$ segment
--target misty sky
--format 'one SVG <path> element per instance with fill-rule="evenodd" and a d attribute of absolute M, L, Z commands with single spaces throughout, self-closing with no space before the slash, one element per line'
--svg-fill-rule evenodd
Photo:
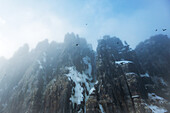
<path fill-rule="evenodd" d="M 116 36 L 123 40 L 126 40 L 131 46 L 133 48 L 140 42 L 154 35 L 159 33 L 166 34 L 170 37 L 170 0 L 0 0 L 0 56 L 4 56 L 7 58 L 11 57 L 14 52 L 21 46 L 25 43 L 29 43 L 30 48 L 34 48 L 38 42 L 47 38 L 49 41 L 54 40 L 58 42 L 63 42 L 64 36 L 67 32 L 73 32 L 81 37 L 86 38 L 89 43 L 92 43 L 94 48 L 96 47 L 97 43 L 97 39 L 100 39 L 103 35 L 107 35 Z M 163 33 L 162 28 L 167 28 L 168 30 Z M 158 29 L 157 33 L 154 29 Z"/>

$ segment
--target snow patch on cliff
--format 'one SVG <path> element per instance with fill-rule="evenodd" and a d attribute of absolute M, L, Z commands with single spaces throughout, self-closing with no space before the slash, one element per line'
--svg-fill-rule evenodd
<path fill-rule="evenodd" d="M 105 113 L 103 108 L 101 104 L 99 104 L 99 107 L 101 111 L 101 113 Z"/>
<path fill-rule="evenodd" d="M 150 105 L 146 104 L 146 107 L 147 105 L 150 110 L 151 108 L 152 113 L 163 113 L 167 112 L 167 108 L 166 110 L 162 105 L 168 101 L 163 98 L 159 96 L 154 93 L 148 93 L 148 97 L 150 101 L 151 102 L 152 102 Z"/>
<path fill-rule="evenodd" d="M 163 113 L 167 112 L 167 110 L 163 108 L 161 108 L 155 105 L 148 105 L 148 106 L 151 110 L 153 113 Z"/>
<path fill-rule="evenodd" d="M 144 73 L 146 74 L 140 74 L 141 77 L 150 77 L 148 73 Z"/>
<path fill-rule="evenodd" d="M 80 85 L 85 82 L 86 82 L 87 76 L 84 74 L 82 74 L 75 69 L 75 67 L 70 67 L 68 68 L 69 72 L 70 73 L 66 74 L 67 77 L 75 83 L 75 88 L 74 86 L 72 90 L 72 94 L 70 98 L 70 100 L 73 102 L 71 103 L 81 104 L 81 103 L 83 100 L 83 87 Z"/>
<path fill-rule="evenodd" d="M 124 60 L 120 61 L 115 61 L 115 64 L 122 65 L 120 64 L 125 64 L 134 63 L 131 61 Z"/>
<path fill-rule="evenodd" d="M 86 97 L 85 101 L 87 101 L 88 100 L 90 95 L 95 91 L 95 87 L 94 86 L 99 83 L 98 82 L 97 80 L 93 85 L 92 83 L 92 87 L 89 91 L 89 93 Z"/>
<path fill-rule="evenodd" d="M 92 75 L 91 77 L 92 70 L 92 66 L 90 62 L 90 58 L 87 56 L 82 59 L 84 63 L 85 64 L 89 67 L 84 71 L 81 73 L 76 70 L 76 67 L 72 66 L 73 67 L 67 67 L 67 68 L 69 71 L 69 73 L 65 75 L 67 76 L 69 80 L 73 81 L 75 85 L 72 89 L 72 94 L 70 98 L 71 102 L 78 105 L 82 103 L 81 102 L 85 99 L 85 102 L 88 98 L 89 94 L 91 94 L 94 90 L 94 83 L 90 82 L 92 81 Z"/>
<path fill-rule="evenodd" d="M 161 104 L 162 103 L 168 102 L 165 100 L 165 99 L 159 96 L 154 93 L 148 93 L 148 95 L 149 99 L 150 99 Z"/>

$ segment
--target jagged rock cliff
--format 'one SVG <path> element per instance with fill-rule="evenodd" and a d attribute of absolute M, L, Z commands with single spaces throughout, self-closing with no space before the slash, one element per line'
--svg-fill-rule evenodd
<path fill-rule="evenodd" d="M 49 42 L 45 40 L 39 43 L 35 49 L 29 50 L 28 45 L 25 45 L 18 50 L 11 59 L 7 60 L 0 58 L 0 113 L 93 113 L 151 113 L 155 110 L 160 111 L 167 111 L 168 101 L 161 97 L 156 95 L 154 90 L 159 91 L 159 88 L 153 88 L 147 89 L 148 84 L 154 86 L 153 78 L 147 76 L 154 76 L 152 74 L 155 67 L 151 70 L 147 68 L 148 59 L 139 56 L 148 49 L 144 47 L 144 51 L 138 51 L 138 48 L 142 47 L 141 43 L 135 50 L 132 50 L 126 42 L 122 43 L 120 39 L 115 37 L 105 36 L 100 40 L 98 42 L 97 52 L 92 50 L 91 45 L 87 44 L 86 40 L 73 34 L 67 34 L 65 37 L 64 43 Z M 168 76 L 168 68 L 165 72 L 163 66 L 162 71 L 164 75 L 158 75 L 164 78 L 166 72 Z M 163 55 L 159 58 L 164 61 L 168 60 Z M 154 50 L 153 53 L 157 54 Z"/>
<path fill-rule="evenodd" d="M 167 35 L 155 35 L 157 36 L 153 36 L 149 39 L 145 41 L 140 43 L 136 48 L 135 50 L 137 54 L 138 58 L 143 69 L 147 75 L 142 77 L 143 80 L 142 80 L 145 84 L 145 86 L 147 90 L 147 92 L 150 92 L 155 93 L 163 97 L 169 102 L 170 100 L 170 86 L 169 88 L 170 82 L 170 40 Z M 170 106 L 168 105 L 167 109 L 169 110 Z"/>

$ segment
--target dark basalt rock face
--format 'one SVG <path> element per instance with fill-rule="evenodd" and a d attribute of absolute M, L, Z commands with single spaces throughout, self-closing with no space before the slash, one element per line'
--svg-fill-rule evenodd
<path fill-rule="evenodd" d="M 74 34 L 66 34 L 64 43 L 49 42 L 45 40 L 39 43 L 36 48 L 30 51 L 28 45 L 25 45 L 18 50 L 11 59 L 7 60 L 3 58 L 0 58 L 0 113 L 152 113 L 155 109 L 158 110 L 166 111 L 169 100 L 165 97 L 169 83 L 159 86 L 155 82 L 156 77 L 162 77 L 163 80 L 168 80 L 169 52 L 162 52 L 159 56 L 156 48 L 163 47 L 160 45 L 155 44 L 160 43 L 166 42 L 164 47 L 160 49 L 165 49 L 165 51 L 170 51 L 165 47 L 170 47 L 168 40 L 169 40 L 165 35 L 163 39 L 156 38 L 162 36 L 162 35 L 150 39 L 138 45 L 136 49 L 132 50 L 126 42 L 122 43 L 120 39 L 116 37 L 104 36 L 103 39 L 99 40 L 97 50 L 96 52 L 92 50 L 91 45 L 87 44 L 86 40 Z M 158 96 L 160 88 L 164 88 L 163 98 Z M 159 67 L 152 66 L 157 63 Z M 149 57 L 150 50 L 152 54 Z M 159 58 L 159 62 L 155 61 Z M 158 67 L 161 71 L 157 71 Z M 141 47 L 144 50 L 140 51 Z"/>

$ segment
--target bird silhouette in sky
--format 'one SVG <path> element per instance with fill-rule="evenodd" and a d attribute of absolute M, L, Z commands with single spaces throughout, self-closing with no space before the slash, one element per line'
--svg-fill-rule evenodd
<path fill-rule="evenodd" d="M 163 29 L 161 30 L 166 31 L 168 29 Z"/>

